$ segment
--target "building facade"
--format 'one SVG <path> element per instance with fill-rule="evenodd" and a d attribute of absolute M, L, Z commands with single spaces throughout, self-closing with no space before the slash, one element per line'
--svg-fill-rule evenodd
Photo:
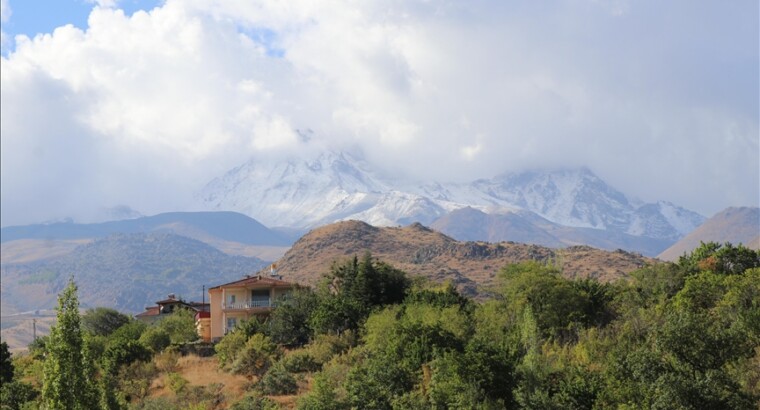
<path fill-rule="evenodd" d="M 276 305 L 278 300 L 291 292 L 295 285 L 277 278 L 258 275 L 256 276 L 248 276 L 240 280 L 209 288 L 210 314 L 210 341 L 218 340 L 242 322 L 253 317 L 267 317 Z"/>

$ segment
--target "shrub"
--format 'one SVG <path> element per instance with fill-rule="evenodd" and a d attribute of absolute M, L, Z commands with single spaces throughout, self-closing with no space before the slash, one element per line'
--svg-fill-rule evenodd
<path fill-rule="evenodd" d="M 140 362 L 138 361 L 124 367 L 120 370 L 118 379 L 121 392 L 125 395 L 128 401 L 142 400 L 148 395 L 152 381 L 156 377 L 158 370 L 153 363 Z"/>
<path fill-rule="evenodd" d="M 288 372 L 295 373 L 300 373 L 317 371 L 321 366 L 316 361 L 309 351 L 305 350 L 296 350 L 281 359 L 281 363 Z"/>
<path fill-rule="evenodd" d="M 256 334 L 247 341 L 244 347 L 240 352 L 232 367 L 233 372 L 249 376 L 259 376 L 263 375 L 280 355 L 279 348 L 267 337 L 261 334 Z"/>
<path fill-rule="evenodd" d="M 162 351 L 171 344 L 171 340 L 169 335 L 163 328 L 157 327 L 150 327 L 141 335 L 139 340 L 152 351 L 155 353 L 158 353 Z"/>
<path fill-rule="evenodd" d="M 215 348 L 217 355 L 220 368 L 224 368 L 232 364 L 236 359 L 238 354 L 245 346 L 248 339 L 244 332 L 233 331 L 224 336 L 216 345 Z"/>
<path fill-rule="evenodd" d="M 171 390 L 176 394 L 178 394 L 185 390 L 188 383 L 188 381 L 179 374 L 174 372 L 168 374 L 169 384 Z"/>
<path fill-rule="evenodd" d="M 258 384 L 258 387 L 263 394 L 268 395 L 282 395 L 295 394 L 298 390 L 298 386 L 295 379 L 285 368 L 282 364 L 278 364 L 271 367 L 261 379 Z"/>
<path fill-rule="evenodd" d="M 230 407 L 230 410 L 276 410 L 280 408 L 276 403 L 271 400 L 267 398 L 254 395 L 246 396 L 246 397 L 235 403 Z"/>

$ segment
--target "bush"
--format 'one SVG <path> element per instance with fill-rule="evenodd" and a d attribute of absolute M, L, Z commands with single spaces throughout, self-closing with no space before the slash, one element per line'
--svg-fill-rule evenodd
<path fill-rule="evenodd" d="M 21 409 L 25 407 L 25 404 L 36 399 L 39 395 L 39 391 L 35 390 L 31 385 L 18 381 L 14 381 L 10 382 L 4 382 L 0 390 L 0 403 L 3 410 L 7 409 L 12 410 Z"/>
<path fill-rule="evenodd" d="M 268 395 L 284 395 L 295 394 L 298 390 L 298 386 L 295 379 L 285 368 L 282 364 L 278 364 L 271 367 L 261 379 L 258 384 L 258 387 L 263 394 Z"/>
<path fill-rule="evenodd" d="M 158 370 L 153 363 L 135 362 L 122 368 L 119 373 L 118 380 L 120 391 L 125 395 L 126 399 L 130 402 L 143 399 L 148 395 L 152 381 L 158 375 Z"/>
<path fill-rule="evenodd" d="M 168 374 L 169 386 L 172 391 L 176 394 L 179 394 L 184 391 L 188 383 L 188 381 L 179 374 L 174 372 Z"/>
<path fill-rule="evenodd" d="M 236 359 L 240 351 L 244 348 L 248 338 L 244 332 L 233 331 L 224 336 L 216 345 L 215 348 L 217 355 L 220 368 L 224 368 L 231 365 Z"/>
<path fill-rule="evenodd" d="M 318 370 L 321 366 L 307 350 L 296 350 L 281 359 L 281 363 L 288 372 L 295 373 L 313 372 Z"/>
<path fill-rule="evenodd" d="M 261 376 L 267 371 L 274 361 L 276 361 L 280 354 L 279 348 L 267 337 L 261 334 L 256 334 L 247 341 L 244 348 L 240 352 L 232 367 L 233 372 L 249 376 Z"/>
<path fill-rule="evenodd" d="M 267 398 L 253 395 L 247 396 L 241 400 L 233 404 L 230 408 L 230 410 L 276 410 L 280 408 L 276 403 L 271 400 Z"/>
<path fill-rule="evenodd" d="M 170 335 L 163 328 L 157 327 L 149 327 L 140 337 L 140 342 L 149 348 L 153 353 L 159 353 L 169 346 L 171 342 Z"/>
<path fill-rule="evenodd" d="M 323 365 L 334 357 L 346 351 L 356 344 L 356 338 L 354 332 L 348 331 L 340 335 L 330 335 L 326 334 L 318 335 L 313 342 L 306 346 L 306 350 L 318 365 Z"/>

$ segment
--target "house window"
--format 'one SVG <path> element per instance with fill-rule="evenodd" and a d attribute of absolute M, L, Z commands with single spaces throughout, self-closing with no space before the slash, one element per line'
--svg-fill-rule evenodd
<path fill-rule="evenodd" d="M 257 289 L 252 291 L 251 296 L 253 307 L 270 307 L 270 293 L 268 289 Z"/>
<path fill-rule="evenodd" d="M 233 295 L 228 295 L 228 299 L 227 304 L 230 305 L 234 305 L 236 302 L 236 295 L 232 294 Z"/>
<path fill-rule="evenodd" d="M 227 318 L 227 325 L 225 334 L 226 333 L 232 331 L 237 325 L 237 318 Z"/>

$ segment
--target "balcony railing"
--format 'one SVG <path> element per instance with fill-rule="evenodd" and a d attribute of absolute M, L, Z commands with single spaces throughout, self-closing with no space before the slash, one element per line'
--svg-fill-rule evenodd
<path fill-rule="evenodd" d="M 240 302 L 230 303 L 222 302 L 222 309 L 245 309 L 264 308 L 275 307 L 277 303 L 273 303 L 269 298 L 265 300 L 248 300 Z"/>

